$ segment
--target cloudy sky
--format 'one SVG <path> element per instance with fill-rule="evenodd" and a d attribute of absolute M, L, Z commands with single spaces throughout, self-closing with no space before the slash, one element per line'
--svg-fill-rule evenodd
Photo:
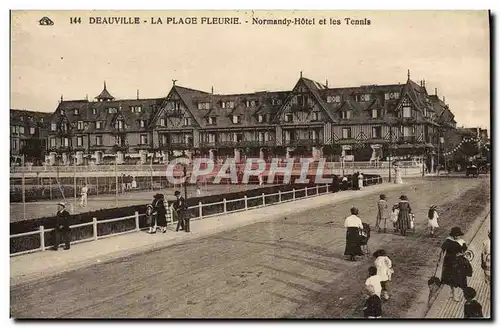
<path fill-rule="evenodd" d="M 135 98 L 137 88 L 142 99 L 166 96 L 175 78 L 178 85 L 209 91 L 213 85 L 216 93 L 238 93 L 268 90 L 287 90 L 292 88 L 302 70 L 304 76 L 336 87 L 405 82 L 408 68 L 414 81 L 426 80 L 427 91 L 432 94 L 437 87 L 439 96 L 445 96 L 460 125 L 490 127 L 489 45 L 489 24 L 487 11 L 349 12 L 345 11 L 205 12 L 63 12 L 32 11 L 28 12 L 12 12 L 11 49 L 11 108 L 53 111 L 62 94 L 66 100 L 92 98 L 99 94 L 105 79 L 110 93 L 117 98 Z M 303 18 L 315 18 L 315 26 L 265 26 L 252 24 L 252 18 Z M 89 25 L 89 17 L 140 17 L 141 25 Z M 239 17 L 242 25 L 201 25 L 201 17 L 216 17 L 220 16 Z M 198 25 L 166 24 L 166 17 L 198 17 Z M 369 19 L 371 24 L 363 26 L 345 25 L 346 17 L 354 19 Z M 318 25 L 321 18 L 341 20 L 341 25 Z M 40 26 L 37 21 L 44 16 L 50 17 L 54 22 L 54 26 Z M 152 17 L 162 17 L 164 24 L 142 23 Z M 82 17 L 82 24 L 70 24 L 70 17 Z"/>

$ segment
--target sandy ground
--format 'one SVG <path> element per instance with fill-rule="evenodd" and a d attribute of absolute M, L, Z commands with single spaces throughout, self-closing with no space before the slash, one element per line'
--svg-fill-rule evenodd
<path fill-rule="evenodd" d="M 363 199 L 343 201 L 337 204 L 316 209 L 306 215 L 300 214 L 254 224 L 211 236 L 171 246 L 161 250 L 125 258 L 11 288 L 11 315 L 15 317 L 104 318 L 129 318 L 208 317 L 243 318 L 318 317 L 355 317 L 360 315 L 359 309 L 363 301 L 360 293 L 371 258 L 352 263 L 343 260 L 345 237 L 343 219 L 353 204 L 360 208 L 360 218 L 373 225 L 375 220 L 377 195 L 371 195 Z M 417 235 L 402 236 L 372 232 L 370 246 L 371 252 L 383 246 L 395 262 L 395 272 L 391 289 L 392 298 L 383 306 L 389 317 L 398 317 L 411 306 L 411 300 L 426 284 L 427 277 L 419 275 L 418 270 L 411 261 L 412 255 L 420 249 L 430 249 L 428 239 L 421 233 L 427 225 L 426 213 L 430 203 L 443 207 L 441 217 L 442 229 L 440 238 L 430 242 L 434 248 L 447 233 L 450 225 L 455 224 L 457 211 L 471 205 L 462 196 L 476 199 L 477 194 L 488 192 L 489 185 L 487 179 L 434 179 L 420 182 L 405 189 L 417 218 Z M 401 194 L 401 190 L 386 192 L 389 203 L 395 203 Z M 475 191 L 480 184 L 484 187 Z"/>
<path fill-rule="evenodd" d="M 123 206 L 127 206 L 147 203 L 151 201 L 154 194 L 158 193 L 162 193 L 169 199 L 176 199 L 173 195 L 175 190 L 181 189 L 167 188 L 169 189 L 157 189 L 153 191 L 139 191 L 120 193 L 116 199 L 115 195 L 89 196 L 88 200 L 88 204 L 85 208 L 80 207 L 80 199 L 68 198 L 64 200 L 66 202 L 68 210 L 72 213 L 79 213 Z M 48 201 L 32 202 L 26 203 L 25 207 L 20 203 L 10 203 L 10 222 L 20 221 L 24 219 L 31 219 L 55 215 L 58 203 L 63 200 L 46 200 Z M 256 188 L 260 185 L 235 185 L 207 185 L 202 187 L 202 196 L 232 192 L 237 192 Z M 190 186 L 188 189 L 188 198 L 192 197 L 196 197 L 196 187 Z M 180 191 L 184 194 L 183 190 Z"/>

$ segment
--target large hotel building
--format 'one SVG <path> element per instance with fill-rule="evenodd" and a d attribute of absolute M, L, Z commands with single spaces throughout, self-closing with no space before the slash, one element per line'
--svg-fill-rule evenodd
<path fill-rule="evenodd" d="M 47 122 L 45 162 L 52 164 L 71 164 L 75 160 L 77 165 L 113 163 L 116 157 L 117 164 L 160 163 L 179 156 L 217 158 L 234 157 L 238 160 L 245 156 L 267 158 L 271 156 L 306 156 L 361 161 L 387 159 L 388 155 L 424 158 L 428 165 L 435 161 L 436 151 L 447 135 L 457 129 L 454 117 L 448 106 L 436 93 L 429 94 L 423 81 L 415 84 L 408 71 L 407 82 L 384 85 L 369 85 L 337 88 L 305 78 L 302 74 L 291 91 L 263 92 L 224 95 L 183 87 L 174 83 L 166 97 L 154 99 L 127 99 L 118 100 L 113 97 L 106 85 L 94 101 L 84 100 L 62 100 Z"/>

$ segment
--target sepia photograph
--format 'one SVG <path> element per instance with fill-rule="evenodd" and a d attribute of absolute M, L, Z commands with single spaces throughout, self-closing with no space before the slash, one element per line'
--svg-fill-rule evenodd
<path fill-rule="evenodd" d="M 266 10 L 10 10 L 10 200 L 10 319 L 35 319 L 421 319 L 491 319 L 491 162 L 491 14 L 488 10 L 392 11 Z"/>

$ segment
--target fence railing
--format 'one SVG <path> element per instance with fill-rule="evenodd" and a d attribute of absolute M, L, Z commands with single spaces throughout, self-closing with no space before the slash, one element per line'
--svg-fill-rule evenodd
<path fill-rule="evenodd" d="M 151 172 L 152 171 L 165 171 L 168 164 L 154 164 L 152 165 L 144 164 L 142 165 L 95 165 L 77 166 L 73 165 L 61 166 L 11 166 L 11 173 L 34 172 L 71 172 L 112 172 L 116 170 L 118 172 L 143 171 Z M 352 169 L 370 169 L 389 168 L 389 161 L 351 162 L 347 161 L 343 163 L 339 162 L 327 162 L 325 165 L 325 169 L 341 169 L 342 167 Z M 398 166 L 403 168 L 420 167 L 422 164 L 415 161 L 398 161 Z M 223 165 L 218 163 L 214 165 L 214 170 L 220 169 Z M 173 174 L 182 172 L 182 168 L 176 167 Z M 300 169 L 301 165 L 300 163 L 294 163 L 294 169 Z M 270 163 L 268 163 L 267 168 L 270 168 Z M 245 166 L 243 162 L 240 166 Z M 314 165 L 311 163 L 310 167 Z"/>
<path fill-rule="evenodd" d="M 229 200 L 224 199 L 218 202 L 204 204 L 200 202 L 196 205 L 188 207 L 188 211 L 197 209 L 197 216 L 190 218 L 194 220 L 243 211 L 298 200 L 325 194 L 330 193 L 330 187 L 327 183 L 326 185 L 318 185 L 301 189 L 293 189 L 290 191 L 279 191 L 276 193 L 268 194 L 262 193 L 262 195 Z M 102 220 L 95 218 L 90 222 L 83 223 L 70 226 L 70 229 L 92 226 L 92 237 L 82 239 L 70 242 L 74 244 L 90 241 L 95 241 L 112 236 L 120 235 L 133 232 L 137 232 L 148 228 L 146 227 L 140 228 L 140 218 L 146 215 L 135 212 L 134 215 L 117 218 Z M 10 239 L 28 236 L 38 234 L 40 239 L 40 247 L 13 253 L 10 256 L 14 256 L 41 251 L 44 251 L 54 245 L 46 246 L 46 241 L 45 234 L 54 230 L 54 228 L 48 229 L 41 225 L 39 229 L 34 231 L 10 235 Z M 120 221 L 129 220 L 135 217 L 135 227 L 130 230 L 107 234 L 98 236 L 98 225 L 107 224 Z M 203 208 L 222 204 L 222 211 L 204 215 Z M 227 205 L 235 202 L 243 202 L 245 206 L 232 210 L 228 210 Z M 260 205 L 249 206 L 248 202 L 252 200 L 260 200 Z M 267 197 L 277 197 L 277 201 L 270 202 L 266 202 Z M 380 177 L 364 179 L 368 182 L 375 180 L 380 181 Z M 291 194 L 291 197 L 283 197 Z"/>

